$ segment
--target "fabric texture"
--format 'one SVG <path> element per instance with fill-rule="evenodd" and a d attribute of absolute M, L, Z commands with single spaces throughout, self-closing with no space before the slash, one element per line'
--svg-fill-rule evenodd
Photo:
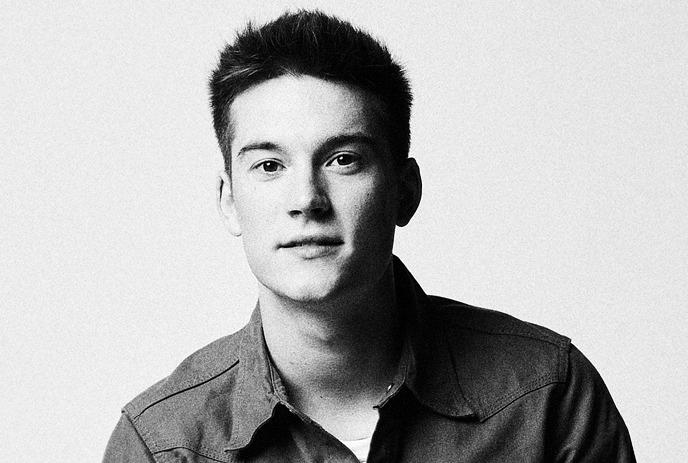
<path fill-rule="evenodd" d="M 378 405 L 379 420 L 371 441 L 368 463 L 391 462 L 635 462 L 629 433 L 598 372 L 567 338 L 543 327 L 523 322 L 505 314 L 425 294 L 397 257 L 393 260 L 399 313 L 406 331 L 399 368 L 392 385 Z M 126 406 L 106 450 L 103 462 L 355 462 L 359 461 L 347 447 L 291 405 L 283 385 L 270 360 L 263 336 L 259 309 L 241 331 L 215 341 L 187 358 L 170 376 L 149 388 Z"/>

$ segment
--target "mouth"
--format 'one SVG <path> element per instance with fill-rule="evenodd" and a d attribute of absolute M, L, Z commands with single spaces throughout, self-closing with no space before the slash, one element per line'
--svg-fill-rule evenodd
<path fill-rule="evenodd" d="M 321 236 L 310 236 L 308 237 L 302 237 L 287 241 L 279 246 L 285 248 L 294 248 L 308 246 L 335 246 L 343 244 L 343 241 L 340 239 L 335 237 Z"/>
<path fill-rule="evenodd" d="M 340 238 L 327 236 L 306 236 L 289 240 L 281 244 L 279 247 L 293 252 L 303 259 L 313 259 L 330 255 L 336 253 L 338 249 L 344 242 Z"/>

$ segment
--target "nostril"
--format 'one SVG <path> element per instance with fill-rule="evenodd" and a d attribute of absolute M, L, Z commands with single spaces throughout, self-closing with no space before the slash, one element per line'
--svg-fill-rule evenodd
<path fill-rule="evenodd" d="M 301 214 L 313 216 L 321 216 L 327 214 L 331 208 L 329 200 L 325 195 L 318 195 L 305 200 L 300 201 L 295 207 L 291 208 L 290 213 L 293 217 Z"/>
<path fill-rule="evenodd" d="M 326 213 L 330 210 L 331 206 L 325 185 L 317 170 L 311 168 L 305 170 L 296 172 L 292 179 L 291 189 L 287 193 L 286 202 L 288 205 L 290 215 L 295 216 L 303 214 L 305 215 L 320 216 Z"/>

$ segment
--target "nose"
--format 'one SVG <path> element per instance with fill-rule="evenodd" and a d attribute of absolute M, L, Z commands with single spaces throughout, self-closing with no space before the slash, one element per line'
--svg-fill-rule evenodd
<path fill-rule="evenodd" d="M 293 217 L 303 216 L 309 218 L 321 218 L 326 215 L 331 209 L 331 204 L 323 181 L 315 170 L 311 168 L 298 173 L 295 173 L 291 190 L 287 199 L 289 211 L 289 214 Z"/>

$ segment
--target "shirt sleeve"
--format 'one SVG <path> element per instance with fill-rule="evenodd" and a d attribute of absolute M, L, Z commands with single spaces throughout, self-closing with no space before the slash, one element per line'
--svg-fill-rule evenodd
<path fill-rule="evenodd" d="M 594 367 L 576 347 L 571 344 L 569 358 L 568 377 L 559 402 L 555 433 L 558 444 L 554 461 L 563 463 L 584 462 L 635 463 L 635 458 L 628 430 L 601 377 Z"/>
<path fill-rule="evenodd" d="M 103 463 L 154 463 L 155 461 L 151 453 L 138 433 L 127 415 L 123 413 L 116 427 L 111 436 L 107 446 L 103 460 Z"/>

